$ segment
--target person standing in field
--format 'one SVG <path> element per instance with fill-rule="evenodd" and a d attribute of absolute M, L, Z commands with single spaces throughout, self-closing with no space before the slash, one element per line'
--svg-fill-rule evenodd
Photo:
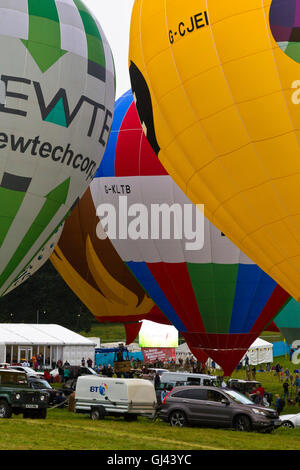
<path fill-rule="evenodd" d="M 284 397 L 283 398 L 285 402 L 285 398 L 289 399 L 289 381 L 287 378 L 283 384 L 284 393 Z"/>
<path fill-rule="evenodd" d="M 296 394 L 297 396 L 300 390 L 300 378 L 298 374 L 295 376 L 295 380 L 294 385 L 296 388 Z"/>

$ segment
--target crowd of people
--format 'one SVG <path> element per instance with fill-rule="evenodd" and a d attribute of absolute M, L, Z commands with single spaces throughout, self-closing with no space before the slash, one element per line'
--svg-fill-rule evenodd
<path fill-rule="evenodd" d="M 256 381 L 257 373 L 268 372 L 277 377 L 279 382 L 282 383 L 282 392 L 276 394 L 273 405 L 280 415 L 286 404 L 300 406 L 300 370 L 296 368 L 290 371 L 288 367 L 284 367 L 279 363 L 272 365 L 269 363 L 257 366 L 249 364 L 249 357 L 246 355 L 242 363 L 241 361 L 236 368 L 237 371 L 244 369 L 246 374 L 246 379 Z M 191 355 L 184 359 L 180 357 L 176 365 L 173 358 L 166 365 L 158 359 L 151 364 L 152 368 L 162 368 L 176 366 L 177 368 L 187 370 L 194 373 L 213 374 L 216 372 L 216 365 L 214 361 L 210 362 L 209 366 L 198 361 Z M 67 360 L 63 363 L 59 359 L 55 365 L 58 372 L 56 379 L 50 374 L 48 369 L 44 371 L 44 376 L 47 381 L 51 382 L 55 380 L 63 383 L 74 377 L 74 369 Z M 93 365 L 93 360 L 82 358 L 80 366 L 92 368 L 98 374 L 108 377 L 113 377 L 115 373 L 114 367 L 110 364 L 103 364 Z M 268 405 L 264 388 L 260 385 L 255 385 L 249 393 L 246 393 L 256 405 Z M 44 359 L 42 354 L 39 354 L 28 361 L 23 361 L 21 365 L 31 367 L 37 371 L 43 369 Z M 132 359 L 131 364 L 132 369 L 140 369 L 145 376 L 149 372 L 146 365 L 139 361 Z M 166 387 L 161 393 L 161 401 L 169 391 Z M 225 388 L 226 382 L 222 379 L 220 386 Z M 154 380 L 159 382 L 159 377 L 157 373 Z"/>

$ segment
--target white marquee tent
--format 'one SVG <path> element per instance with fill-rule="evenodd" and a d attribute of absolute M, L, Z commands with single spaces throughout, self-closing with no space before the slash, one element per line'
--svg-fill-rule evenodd
<path fill-rule="evenodd" d="M 191 359 L 189 358 L 193 357 L 193 359 L 196 359 L 194 355 L 191 352 L 187 344 L 188 343 L 183 343 L 177 347 L 176 350 L 176 361 L 178 364 L 179 359 L 183 359 L 184 362 L 187 358 Z"/>
<path fill-rule="evenodd" d="M 264 363 L 273 362 L 273 344 L 261 339 L 262 338 L 257 338 L 252 344 L 243 358 L 243 364 L 246 354 L 248 355 L 250 365 L 255 365 Z M 185 360 L 188 357 L 194 357 L 191 352 L 186 343 L 182 343 L 176 350 L 176 362 L 178 362 L 178 359 L 181 358 Z M 208 365 L 212 364 L 211 363 L 211 359 L 208 360 Z"/>
<path fill-rule="evenodd" d="M 59 359 L 63 361 L 67 360 L 72 365 L 80 365 L 83 356 L 86 361 L 89 356 L 94 361 L 94 350 L 96 346 L 95 342 L 59 325 L 53 324 L 25 324 L 10 323 L 6 324 L 0 324 L 0 363 L 18 363 L 29 359 L 42 353 L 44 365 L 50 366 Z"/>
<path fill-rule="evenodd" d="M 273 362 L 273 344 L 266 341 L 260 338 L 257 338 L 252 344 L 246 353 L 249 359 L 249 364 L 252 365 L 257 365 L 259 364 Z M 244 361 L 246 354 L 243 359 L 243 363 L 245 362 Z"/>

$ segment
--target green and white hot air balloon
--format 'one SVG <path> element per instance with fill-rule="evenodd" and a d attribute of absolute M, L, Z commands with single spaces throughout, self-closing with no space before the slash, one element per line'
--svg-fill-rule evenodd
<path fill-rule="evenodd" d="M 113 116 L 115 93 L 115 79 L 113 59 L 109 45 L 98 22 L 81 0 L 0 0 L 0 296 L 18 285 L 33 264 L 37 266 L 36 262 L 44 250 L 43 262 L 47 259 L 57 239 L 57 231 L 72 208 L 88 187 L 102 159 L 110 132 Z"/>

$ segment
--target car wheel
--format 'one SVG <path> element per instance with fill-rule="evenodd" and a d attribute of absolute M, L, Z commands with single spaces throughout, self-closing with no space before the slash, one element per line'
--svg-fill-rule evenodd
<path fill-rule="evenodd" d="M 103 410 L 96 408 L 94 409 L 92 409 L 90 413 L 90 418 L 93 420 L 99 420 L 104 418 L 104 415 Z"/>
<path fill-rule="evenodd" d="M 183 427 L 184 426 L 187 424 L 187 420 L 185 415 L 184 412 L 183 412 L 179 410 L 175 410 L 177 411 L 173 411 L 170 415 L 169 421 L 171 426 Z"/>
<path fill-rule="evenodd" d="M 295 427 L 293 423 L 289 421 L 285 421 L 282 423 L 282 427 L 287 428 L 293 428 Z"/>
<path fill-rule="evenodd" d="M 100 419 L 100 415 L 99 410 L 94 409 L 94 411 L 93 409 L 90 413 L 90 418 L 93 420 L 98 420 Z"/>
<path fill-rule="evenodd" d="M 10 405 L 5 400 L 1 400 L 0 403 L 0 418 L 11 418 L 12 414 L 12 410 Z"/>
<path fill-rule="evenodd" d="M 244 431 L 249 432 L 251 429 L 251 422 L 249 418 L 247 416 L 243 415 L 240 415 L 236 417 L 234 426 L 236 431 Z"/>

